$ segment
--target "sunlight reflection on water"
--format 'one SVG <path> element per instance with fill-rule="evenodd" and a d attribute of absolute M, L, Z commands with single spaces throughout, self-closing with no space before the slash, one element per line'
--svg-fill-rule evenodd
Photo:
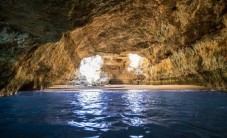
<path fill-rule="evenodd" d="M 117 130 L 127 129 L 129 126 L 133 126 L 137 127 L 143 125 L 150 124 L 154 124 L 158 125 L 165 126 L 165 124 L 163 124 L 163 120 L 165 109 L 162 109 L 162 112 L 159 113 L 158 116 L 154 113 L 154 115 L 149 117 L 147 114 L 147 110 L 152 110 L 156 112 L 159 110 L 152 106 L 156 104 L 161 104 L 162 101 L 160 99 L 156 99 L 150 96 L 148 101 L 146 94 L 142 94 L 148 91 L 141 90 L 137 91 L 133 90 L 129 90 L 119 95 L 114 95 L 110 97 L 106 97 L 105 93 L 102 92 L 102 90 L 84 90 L 75 94 L 75 100 L 78 102 L 72 101 L 70 102 L 75 106 L 75 110 L 72 111 L 77 118 L 77 120 L 68 120 L 68 124 L 72 126 L 79 127 L 84 127 L 94 129 Z M 116 92 L 110 91 L 108 93 L 116 94 Z M 119 124 L 123 124 L 123 126 L 119 126 Z M 83 119 L 79 121 L 78 118 Z M 146 132 L 149 133 L 149 131 Z"/>
<path fill-rule="evenodd" d="M 143 114 L 142 113 L 144 105 L 143 103 L 145 99 L 143 97 L 140 93 L 132 91 L 127 91 L 126 95 L 122 95 L 121 97 L 109 97 L 108 102 L 104 104 L 103 99 L 105 102 L 105 96 L 102 96 L 101 90 L 87 90 L 86 92 L 82 91 L 75 95 L 75 96 L 78 100 L 78 102 L 73 101 L 70 103 L 74 105 L 80 110 L 74 110 L 73 113 L 79 118 L 83 118 L 83 121 L 69 120 L 68 123 L 69 125 L 79 127 L 87 127 L 103 129 L 107 130 L 112 129 L 117 130 L 115 129 L 117 128 L 112 126 L 120 122 L 127 124 L 131 126 L 139 126 L 145 123 L 142 122 L 147 122 L 146 118 L 143 118 Z M 118 105 L 115 101 L 111 101 L 116 98 L 123 99 L 124 103 L 119 106 L 123 106 L 123 108 L 117 108 Z M 110 123 L 103 121 L 109 119 L 115 119 Z M 124 127 L 118 127 L 118 131 L 121 128 L 125 129 Z M 95 118 L 94 118 L 90 116 L 95 116 Z M 139 91 L 142 92 L 144 91 Z"/>
<path fill-rule="evenodd" d="M 153 92 L 149 91 L 135 91 L 131 90 L 127 91 L 84 90 L 79 92 L 68 92 L 44 93 L 40 92 L 32 93 L 20 93 L 15 96 L 3 98 L 0 99 L 0 137 L 22 137 L 24 133 L 29 137 L 34 137 L 33 132 L 40 137 L 109 137 L 115 138 L 118 137 L 129 137 L 133 138 L 152 137 L 211 137 L 221 137 L 225 138 L 227 135 L 227 108 L 227 94 L 215 92 L 198 92 L 188 91 L 184 92 L 164 91 Z"/>

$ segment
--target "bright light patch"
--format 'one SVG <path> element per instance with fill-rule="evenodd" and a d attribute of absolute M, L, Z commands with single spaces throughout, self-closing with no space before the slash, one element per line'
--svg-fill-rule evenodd
<path fill-rule="evenodd" d="M 128 54 L 128 55 L 130 62 L 130 66 L 128 67 L 128 71 L 130 71 L 135 70 L 139 68 L 143 60 L 144 59 L 140 56 L 136 54 Z"/>
<path fill-rule="evenodd" d="M 85 58 L 81 61 L 81 62 L 79 70 L 80 74 L 85 76 L 87 80 L 90 84 L 98 80 L 99 78 L 100 80 L 101 72 L 101 68 L 103 64 L 103 61 L 101 56 L 97 55 L 96 56 Z"/>
<path fill-rule="evenodd" d="M 128 54 L 130 60 L 130 62 L 131 60 L 130 67 L 137 68 L 139 67 L 140 62 L 142 58 L 143 57 L 138 56 L 140 55 L 134 54 Z"/>

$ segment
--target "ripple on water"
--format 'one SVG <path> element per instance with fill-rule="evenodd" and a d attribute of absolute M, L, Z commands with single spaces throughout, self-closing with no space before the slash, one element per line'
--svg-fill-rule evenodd
<path fill-rule="evenodd" d="M 41 137 L 111 137 L 130 137 L 132 138 L 155 137 L 227 137 L 227 94 L 215 92 L 183 91 L 179 92 L 171 91 L 111 91 L 107 92 L 101 91 L 89 91 L 56 93 L 44 93 L 40 92 L 20 93 L 16 96 L 0 98 L 0 137 L 32 137 L 36 136 Z"/>

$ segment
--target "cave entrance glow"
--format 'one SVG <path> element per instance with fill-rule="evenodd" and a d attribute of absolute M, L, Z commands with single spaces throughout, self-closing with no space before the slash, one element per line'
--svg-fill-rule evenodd
<path fill-rule="evenodd" d="M 103 60 L 101 56 L 97 55 L 96 56 L 92 56 L 92 57 L 85 58 L 81 61 L 79 71 L 80 75 L 82 75 L 82 78 L 87 80 L 88 83 L 91 84 L 95 82 L 99 79 L 100 79 L 101 73 L 101 68 L 103 64 Z"/>
<path fill-rule="evenodd" d="M 88 57 L 81 60 L 80 66 L 76 73 L 76 77 L 77 83 L 75 84 L 84 85 L 97 84 L 101 84 L 107 81 L 108 81 L 108 77 L 102 70 L 103 62 L 103 58 L 101 56 L 97 55 L 96 56 Z"/>
<path fill-rule="evenodd" d="M 128 71 L 131 72 L 131 71 L 136 72 L 134 73 L 138 75 L 142 74 L 142 70 L 141 70 L 143 59 L 144 61 L 143 57 L 140 56 L 136 54 L 128 54 L 128 57 L 130 61 L 130 66 L 129 64 Z"/>

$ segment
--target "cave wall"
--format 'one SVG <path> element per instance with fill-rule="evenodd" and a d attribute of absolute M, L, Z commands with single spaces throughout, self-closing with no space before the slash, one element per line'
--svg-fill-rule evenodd
<path fill-rule="evenodd" d="M 109 84 L 132 84 L 133 77 L 134 78 L 135 78 L 135 74 L 132 72 L 128 72 L 127 68 L 128 68 L 130 63 L 127 54 L 120 54 L 122 55 L 116 54 L 111 54 L 107 55 L 107 54 L 103 56 L 104 62 L 103 66 L 102 68 L 103 72 L 107 74 L 109 78 Z"/>
<path fill-rule="evenodd" d="M 42 40 L 46 42 L 53 41 L 59 41 L 59 40 L 64 32 L 83 26 L 88 23 L 96 16 L 98 16 L 108 11 L 109 9 L 126 1 L 127 0 L 84 0 L 86 1 L 78 0 L 19 0 L 2 0 L 0 3 L 0 24 L 7 25 L 15 29 L 32 34 L 32 35 L 37 36 Z"/>
<path fill-rule="evenodd" d="M 16 93 L 19 89 L 26 90 L 41 89 L 52 85 L 53 83 L 56 84 L 62 83 L 68 81 L 68 80 L 74 72 L 75 67 L 79 66 L 79 60 L 76 54 L 71 52 L 71 45 L 74 43 L 69 39 L 68 39 L 67 35 L 63 35 L 63 37 L 60 42 L 54 43 L 50 43 L 44 44 L 40 43 L 37 39 L 26 33 L 18 32 L 10 28 L 3 27 L 0 35 L 5 39 L 1 39 L 2 46 L 0 50 L 1 57 L 0 60 L 0 75 L 1 79 L 0 86 L 0 95 L 11 95 Z"/>
<path fill-rule="evenodd" d="M 191 0 L 120 0 L 116 1 L 110 0 L 105 1 L 101 0 L 95 1 L 91 0 L 80 2 L 76 0 L 69 1 L 61 0 L 53 0 L 43 1 L 35 0 L 34 2 L 17 0 L 0 1 L 0 27 L 3 30 L 9 26 L 17 35 L 11 36 L 6 40 L 4 39 L 12 33 L 2 31 L 0 39 L 1 41 L 0 51 L 1 55 L 1 81 L 0 88 L 1 95 L 9 95 L 21 88 L 31 85 L 33 89 L 47 87 L 46 85 L 58 84 L 69 80 L 74 71 L 78 66 L 81 59 L 98 54 L 102 56 L 108 56 L 114 60 L 117 55 L 121 56 L 131 53 L 136 53 L 148 59 L 141 82 L 143 84 L 197 84 L 217 89 L 226 89 L 227 85 L 227 5 L 227 0 L 199 0 L 195 1 Z M 117 72 L 121 69 L 125 69 L 127 64 L 123 63 L 124 59 L 121 63 L 113 62 L 111 66 L 104 65 L 106 72 L 113 76 L 117 76 L 117 79 L 123 83 L 130 82 L 130 75 L 123 76 L 118 74 L 113 74 L 106 68 L 112 68 L 112 72 Z M 19 46 L 21 35 L 24 39 L 23 44 L 26 48 L 19 50 Z"/>
<path fill-rule="evenodd" d="M 95 53 L 102 55 L 112 53 L 120 55 L 130 53 L 137 53 L 149 60 L 148 69 L 144 73 L 145 78 L 142 81 L 143 84 L 191 84 L 204 85 L 208 87 L 213 87 L 221 89 L 226 89 L 227 80 L 226 71 L 226 53 L 227 49 L 226 42 L 227 38 L 226 31 L 226 1 L 198 0 L 200 1 L 185 1 L 181 0 L 171 1 L 144 1 L 134 0 L 116 10 L 115 9 L 101 16 L 94 18 L 93 22 L 81 28 L 70 32 L 70 35 L 72 39 L 76 40 L 77 49 L 80 56 L 92 55 Z M 131 78 L 126 76 L 121 78 L 119 67 L 120 68 L 124 69 L 124 64 L 117 67 L 117 63 L 109 67 L 106 72 L 119 72 L 118 79 L 124 82 L 129 82 Z M 111 73 L 114 77 L 116 73 Z M 115 68 L 115 71 L 110 68 Z"/>

